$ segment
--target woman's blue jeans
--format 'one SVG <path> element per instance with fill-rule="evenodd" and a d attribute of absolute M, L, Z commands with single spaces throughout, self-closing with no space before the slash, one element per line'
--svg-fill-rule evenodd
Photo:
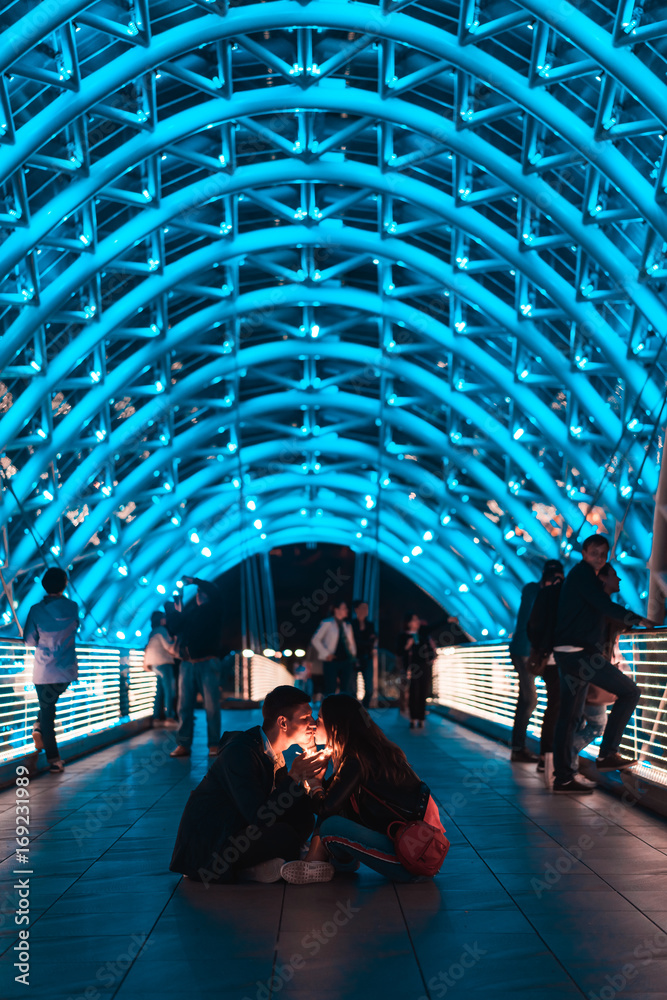
<path fill-rule="evenodd" d="M 413 883 L 426 881 L 427 877 L 413 875 L 406 870 L 396 856 L 393 843 L 390 838 L 383 834 L 369 829 L 351 820 L 338 816 L 332 816 L 323 821 L 318 831 L 325 846 L 334 860 L 345 864 L 354 860 L 366 865 L 394 882 Z"/>

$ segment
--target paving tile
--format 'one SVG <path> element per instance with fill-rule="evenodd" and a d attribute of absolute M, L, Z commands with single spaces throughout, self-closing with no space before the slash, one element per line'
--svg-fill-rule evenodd
<path fill-rule="evenodd" d="M 200 712 L 194 753 L 187 765 L 166 760 L 147 786 L 138 782 L 142 757 L 167 743 L 158 732 L 149 732 L 71 764 L 63 783 L 37 778 L 33 790 L 34 821 L 31 943 L 41 957 L 30 990 L 31 997 L 61 1000 L 84 995 L 86 987 L 97 989 L 99 1000 L 210 1000 L 343 1000 L 379 995 L 392 1000 L 434 1000 L 443 994 L 464 1000 L 566 1000 L 600 990 L 625 958 L 637 965 L 636 981 L 619 992 L 622 1000 L 667 1000 L 667 961 L 657 947 L 667 933 L 667 822 L 597 791 L 585 801 L 549 796 L 531 767 L 511 767 L 504 747 L 432 714 L 424 733 L 412 734 L 392 709 L 376 714 L 390 737 L 401 743 L 440 804 L 452 847 L 440 874 L 430 883 L 395 886 L 366 867 L 318 886 L 240 885 L 205 887 L 167 872 L 176 830 L 188 794 L 208 769 Z M 120 970 L 108 988 L 97 975 L 136 935 L 149 937 L 129 969 Z M 13 869 L 10 814 L 3 806 L 9 797 L 0 791 L 0 880 Z M 228 713 L 225 728 L 248 728 L 260 721 L 258 712 Z M 0 952 L 12 944 L 16 932 L 0 912 Z M 481 952 L 468 970 L 459 963 L 466 945 Z M 344 925 L 333 922 L 339 906 L 347 906 L 351 917 Z M 10 964 L 6 953 L 0 961 L 0 974 L 9 981 Z M 6 1000 L 25 993 L 11 987 Z"/>

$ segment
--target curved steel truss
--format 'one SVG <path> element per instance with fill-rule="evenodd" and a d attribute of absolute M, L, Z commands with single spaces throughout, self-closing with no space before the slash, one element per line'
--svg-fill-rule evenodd
<path fill-rule="evenodd" d="M 0 42 L 0 308 L 3 320 L 1 412 L 5 576 L 19 605 L 31 602 L 45 557 L 68 566 L 88 613 L 84 629 L 131 632 L 145 625 L 147 593 L 162 594 L 182 573 L 214 575 L 271 546 L 305 539 L 349 543 L 398 567 L 459 615 L 472 632 L 495 635 L 511 627 L 519 585 L 536 574 L 542 558 L 568 554 L 583 535 L 601 529 L 617 540 L 629 601 L 644 598 L 667 371 L 666 83 L 667 7 L 661 3 L 480 0 L 270 0 L 266 3 L 157 0 L 48 0 L 36 6 L 19 0 L 4 9 Z"/>

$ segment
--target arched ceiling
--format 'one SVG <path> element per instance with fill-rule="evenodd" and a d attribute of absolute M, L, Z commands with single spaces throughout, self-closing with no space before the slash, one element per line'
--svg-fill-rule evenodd
<path fill-rule="evenodd" d="M 141 630 L 153 601 L 184 574 L 213 576 L 274 545 L 308 540 L 348 544 L 398 567 L 458 615 L 471 633 L 497 635 L 511 628 L 521 584 L 537 574 L 544 557 L 568 556 L 577 541 L 599 528 L 618 540 L 627 600 L 643 600 L 667 372 L 666 67 L 666 3 L 437 0 L 270 0 L 264 3 L 157 0 L 47 0 L 37 5 L 22 0 L 5 6 L 0 22 L 0 284 L 4 575 L 22 614 L 36 595 L 45 556 L 67 567 L 88 614 L 83 632 Z"/>

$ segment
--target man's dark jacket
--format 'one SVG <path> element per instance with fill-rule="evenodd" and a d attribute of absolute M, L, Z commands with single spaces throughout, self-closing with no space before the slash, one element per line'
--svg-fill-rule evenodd
<path fill-rule="evenodd" d="M 540 588 L 538 582 L 532 581 L 524 586 L 521 593 L 521 600 L 513 636 L 509 644 L 510 655 L 516 657 L 529 656 L 531 647 L 526 630 L 535 600 Z"/>
<path fill-rule="evenodd" d="M 193 604 L 184 611 L 171 611 L 166 615 L 168 632 L 178 637 L 180 658 L 184 660 L 194 661 L 221 656 L 223 652 L 221 635 L 223 622 L 222 595 L 216 585 L 199 579 L 194 579 L 195 585 L 209 598 L 204 604 Z"/>
<path fill-rule="evenodd" d="M 554 647 L 567 645 L 581 647 L 587 653 L 603 652 L 605 645 L 607 619 L 621 623 L 630 628 L 642 623 L 642 617 L 615 602 L 605 593 L 601 582 L 590 564 L 583 561 L 573 567 L 564 580 L 561 590 L 554 641 Z"/>
<path fill-rule="evenodd" d="M 559 580 L 540 589 L 535 599 L 529 620 L 526 629 L 527 635 L 533 649 L 542 654 L 550 654 L 553 650 L 562 582 Z"/>
<path fill-rule="evenodd" d="M 252 824 L 262 830 L 269 828 L 284 814 L 287 797 L 308 800 L 304 788 L 290 776 L 286 767 L 279 769 L 275 776 L 276 786 L 273 792 L 274 774 L 273 762 L 265 751 L 261 727 L 257 726 L 251 730 L 226 732 L 222 737 L 218 754 L 205 777 L 189 796 L 179 827 L 169 870 L 206 882 L 207 878 L 200 869 L 211 871 L 213 853 L 223 854 L 227 841 Z M 224 872 L 218 872 L 218 881 L 233 881 L 236 865 L 232 863 Z"/>

